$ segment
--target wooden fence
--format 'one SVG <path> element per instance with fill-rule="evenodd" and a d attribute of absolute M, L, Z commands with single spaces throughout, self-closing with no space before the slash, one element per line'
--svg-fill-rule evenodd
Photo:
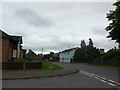
<path fill-rule="evenodd" d="M 33 62 L 19 63 L 7 62 L 3 62 L 2 65 L 2 70 L 20 70 L 33 69 L 41 69 L 42 67 L 42 62 Z"/>

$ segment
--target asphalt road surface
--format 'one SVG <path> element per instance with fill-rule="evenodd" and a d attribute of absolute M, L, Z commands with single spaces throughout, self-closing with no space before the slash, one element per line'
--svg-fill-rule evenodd
<path fill-rule="evenodd" d="M 34 79 L 18 80 L 8 80 L 2 81 L 2 87 L 5 88 L 118 88 L 119 83 L 118 82 L 118 68 L 107 67 L 94 65 L 89 65 L 84 63 L 78 64 L 62 63 L 55 63 L 66 67 L 71 67 L 76 68 L 80 70 L 80 72 L 77 72 L 79 73 L 64 76 L 54 77 L 46 78 Z"/>

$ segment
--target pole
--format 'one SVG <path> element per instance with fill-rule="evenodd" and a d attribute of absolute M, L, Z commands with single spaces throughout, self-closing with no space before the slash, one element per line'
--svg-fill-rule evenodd
<path fill-rule="evenodd" d="M 103 55 L 101 55 L 101 66 L 103 63 Z"/>
<path fill-rule="evenodd" d="M 101 66 L 103 63 L 103 61 L 104 49 L 100 49 L 101 61 Z"/>
<path fill-rule="evenodd" d="M 43 53 L 43 47 L 42 49 L 42 55 Z"/>

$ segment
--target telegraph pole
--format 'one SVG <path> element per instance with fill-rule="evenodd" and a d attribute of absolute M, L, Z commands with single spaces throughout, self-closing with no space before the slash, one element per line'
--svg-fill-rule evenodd
<path fill-rule="evenodd" d="M 42 55 L 43 53 L 43 46 L 42 48 Z"/>
<path fill-rule="evenodd" d="M 73 47 L 74 49 L 74 37 L 72 36 Z"/>

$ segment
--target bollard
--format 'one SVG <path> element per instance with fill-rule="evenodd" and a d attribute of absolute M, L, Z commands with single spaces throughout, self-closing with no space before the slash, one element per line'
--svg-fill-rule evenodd
<path fill-rule="evenodd" d="M 50 63 L 50 69 L 53 69 L 53 65 L 54 64 Z"/>

